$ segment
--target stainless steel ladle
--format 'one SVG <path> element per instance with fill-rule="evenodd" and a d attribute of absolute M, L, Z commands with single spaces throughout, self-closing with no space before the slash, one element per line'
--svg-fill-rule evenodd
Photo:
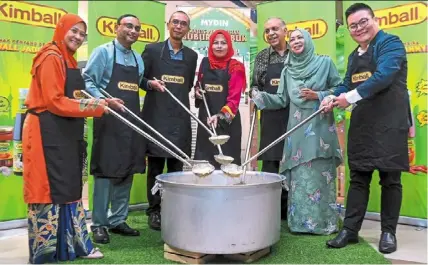
<path fill-rule="evenodd" d="M 246 150 L 245 155 L 245 160 L 248 160 L 250 155 L 250 150 L 253 134 L 255 122 L 257 115 L 257 109 L 255 105 L 254 104 L 254 109 L 252 115 L 251 121 L 249 134 L 247 142 Z M 243 174 L 242 174 L 240 183 L 245 183 L 245 177 L 248 165 L 245 165 L 243 168 Z M 251 106 L 251 101 L 250 104 Z"/>
<path fill-rule="evenodd" d="M 223 153 L 220 145 L 217 145 L 218 151 L 219 151 L 219 155 L 215 155 L 214 158 L 219 164 L 223 165 L 227 165 L 233 162 L 234 158 L 233 157 L 224 155 Z M 203 99 L 207 114 L 208 118 L 211 118 L 211 116 L 207 102 L 205 95 L 206 90 L 203 90 L 201 85 L 198 81 L 199 85 L 201 94 Z M 217 136 L 215 128 L 213 124 L 211 124 L 211 129 L 212 127 L 213 134 Z"/>
<path fill-rule="evenodd" d="M 222 165 L 221 168 L 224 173 L 225 174 L 231 177 L 240 177 L 244 170 L 243 169 L 246 165 L 259 156 L 280 142 L 292 133 L 298 129 L 312 119 L 323 111 L 325 107 L 322 107 L 294 127 L 292 129 L 285 133 L 277 139 L 263 149 L 253 156 L 245 161 L 241 166 L 235 165 L 237 164 Z"/>
<path fill-rule="evenodd" d="M 212 165 L 207 162 L 205 163 L 198 163 L 193 165 L 183 158 L 175 153 L 139 128 L 130 122 L 115 111 L 109 107 L 107 107 L 109 114 L 111 114 L 120 120 L 127 125 L 132 129 L 141 135 L 160 147 L 164 150 L 183 163 L 192 168 L 192 172 L 199 177 L 204 177 L 209 175 L 216 169 Z M 84 95 L 90 98 L 95 98 L 92 96 L 84 90 L 80 90 Z"/>
<path fill-rule="evenodd" d="M 189 113 L 192 118 L 196 121 L 209 133 L 211 137 L 209 139 L 213 144 L 217 145 L 221 145 L 225 143 L 229 140 L 230 136 L 226 135 L 218 135 L 212 134 L 214 133 L 192 113 L 189 109 L 164 86 L 163 87 L 163 88 L 179 105 Z M 159 81 L 158 79 L 154 78 L 154 80 Z"/>
<path fill-rule="evenodd" d="M 126 112 L 145 126 L 149 129 L 159 137 L 171 146 L 185 158 L 191 165 L 202 163 L 208 163 L 208 161 L 204 160 L 193 160 L 185 153 L 179 148 L 161 134 L 148 124 L 142 119 L 137 115 L 134 113 L 124 105 L 123 106 Z M 101 88 L 99 88 L 99 89 L 103 94 L 109 98 L 113 98 L 108 92 Z"/>

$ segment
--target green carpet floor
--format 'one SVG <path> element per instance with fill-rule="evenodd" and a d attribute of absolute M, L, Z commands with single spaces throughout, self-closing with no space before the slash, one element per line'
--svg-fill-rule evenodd
<path fill-rule="evenodd" d="M 390 262 L 377 252 L 362 239 L 360 244 L 351 245 L 342 249 L 327 249 L 324 242 L 333 236 L 297 235 L 289 234 L 286 222 L 283 222 L 282 226 L 281 239 L 273 248 L 271 253 L 263 258 L 253 263 L 266 264 L 363 264 L 390 264 Z M 138 237 L 125 237 L 113 234 L 110 237 L 111 243 L 106 245 L 97 245 L 105 255 L 104 259 L 92 260 L 79 259 L 68 263 L 85 264 L 155 264 L 176 263 L 163 258 L 163 243 L 160 232 L 149 229 L 147 223 L 147 218 L 143 212 L 131 212 L 127 223 L 132 227 L 140 230 L 142 236 Z M 216 259 L 209 263 L 240 263 L 232 261 L 221 259 Z"/>

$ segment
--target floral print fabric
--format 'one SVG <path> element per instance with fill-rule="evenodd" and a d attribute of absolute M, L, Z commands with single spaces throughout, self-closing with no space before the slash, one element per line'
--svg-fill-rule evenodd
<path fill-rule="evenodd" d="M 30 258 L 29 262 L 32 264 L 41 264 L 62 261 L 73 260 L 80 256 L 87 256 L 93 249 L 92 243 L 89 237 L 86 225 L 86 218 L 84 209 L 81 201 L 68 204 L 28 204 L 28 226 L 29 242 Z"/>

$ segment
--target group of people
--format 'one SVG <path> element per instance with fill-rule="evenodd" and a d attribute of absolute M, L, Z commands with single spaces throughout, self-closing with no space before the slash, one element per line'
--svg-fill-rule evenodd
<path fill-rule="evenodd" d="M 161 229 L 161 195 L 150 193 L 157 175 L 162 173 L 166 163 L 167 173 L 183 171 L 183 164 L 155 144 L 144 138 L 108 113 L 113 109 L 132 122 L 132 116 L 124 110 L 124 105 L 189 156 L 191 152 L 191 126 L 189 114 L 165 91 L 166 86 L 185 106 L 190 107 L 189 93 L 195 89 L 195 105 L 199 110 L 199 118 L 215 128 L 217 133 L 231 135 L 230 140 L 222 146 L 224 153 L 233 157 L 234 163 L 241 164 L 240 146 L 242 134 L 239 106 L 240 99 L 247 86 L 244 64 L 232 58 L 235 54 L 230 34 L 224 30 L 214 30 L 209 39 L 208 56 L 203 59 L 197 72 L 197 53 L 183 44 L 182 39 L 190 29 L 190 18 L 184 11 L 175 11 L 168 21 L 169 38 L 165 41 L 147 45 L 141 55 L 131 47 L 138 40 L 141 24 L 137 16 L 128 13 L 117 19 L 115 39 L 94 49 L 82 75 L 73 56 L 86 37 L 87 25 L 78 15 L 68 14 L 61 17 L 51 42 L 42 47 L 33 60 L 31 86 L 26 102 L 28 113 L 23 130 L 24 176 L 24 197 L 28 207 L 30 263 L 41 263 L 88 258 L 103 258 L 101 251 L 94 247 L 87 231 L 82 200 L 82 169 L 87 146 L 83 138 L 84 117 L 94 117 L 93 141 L 90 170 L 94 178 L 92 225 L 93 242 L 103 244 L 110 243 L 109 232 L 127 236 L 139 236 L 140 232 L 126 224 L 133 174 L 147 172 L 148 226 L 156 231 Z M 336 167 L 343 161 L 331 110 L 334 106 L 343 108 L 354 105 L 349 136 L 348 153 L 351 176 L 344 226 L 337 237 L 327 242 L 327 246 L 340 248 L 358 240 L 358 235 L 367 205 L 369 184 L 373 170 L 380 170 L 382 190 L 382 234 L 379 250 L 389 253 L 396 250 L 395 232 L 401 201 L 400 172 L 408 169 L 406 131 L 408 127 L 406 78 L 407 72 L 404 47 L 399 38 L 381 31 L 371 8 L 364 4 L 354 4 L 345 12 L 349 30 L 359 47 L 350 55 L 346 77 L 342 82 L 331 58 L 317 55 L 309 32 L 303 29 L 292 30 L 288 43 L 286 23 L 278 18 L 269 18 L 264 25 L 269 46 L 256 56 L 251 94 L 255 107 L 261 111 L 261 149 L 322 107 L 324 111 L 263 156 L 263 171 L 285 174 L 291 190 L 281 196 L 282 218 L 287 219 L 290 232 L 321 234 L 330 234 L 338 231 L 335 184 Z M 209 134 L 198 126 L 195 159 L 207 160 L 219 170 L 220 165 L 213 159 L 218 149 L 208 140 Z M 143 108 L 139 103 L 139 88 L 146 91 Z M 86 90 L 92 97 L 84 98 L 79 90 Z M 370 77 L 365 80 L 357 77 L 367 73 Z M 393 111 L 385 104 L 397 104 Z M 206 106 L 213 115 L 209 117 Z M 202 99 L 206 97 L 207 107 Z"/>

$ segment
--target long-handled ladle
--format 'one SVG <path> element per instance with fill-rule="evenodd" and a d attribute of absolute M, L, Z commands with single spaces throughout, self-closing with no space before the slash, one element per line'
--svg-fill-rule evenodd
<path fill-rule="evenodd" d="M 250 158 L 245 161 L 241 166 L 235 165 L 237 164 L 222 165 L 221 168 L 223 172 L 227 175 L 231 177 L 239 177 L 243 172 L 243 167 L 244 167 L 253 160 L 280 142 L 292 133 L 298 129 L 323 111 L 325 107 L 322 107 L 287 132 L 274 141 L 256 154 Z"/>
<path fill-rule="evenodd" d="M 209 161 L 201 160 L 193 160 L 185 153 L 179 148 L 161 134 L 148 124 L 146 122 L 133 112 L 124 105 L 123 106 L 125 110 L 125 111 L 149 129 L 163 140 L 169 144 L 171 146 L 185 158 L 191 164 L 206 163 Z M 108 92 L 101 88 L 98 89 L 103 93 L 103 94 L 109 98 L 113 98 Z"/>
<path fill-rule="evenodd" d="M 257 114 L 257 109 L 255 105 L 254 104 L 254 109 L 252 115 L 251 121 L 249 134 L 247 142 L 246 150 L 245 155 L 245 160 L 248 160 L 250 155 L 250 150 L 253 134 L 255 122 Z M 248 165 L 245 165 L 243 168 L 243 173 L 241 177 L 241 183 L 245 183 L 245 177 Z M 251 101 L 250 104 L 251 106 Z"/>
<path fill-rule="evenodd" d="M 209 139 L 213 144 L 217 145 L 221 145 L 225 143 L 229 140 L 230 136 L 226 135 L 217 135 L 219 136 L 214 135 L 212 131 L 193 114 L 189 109 L 164 86 L 163 87 L 163 88 L 179 105 L 189 113 L 192 118 L 196 121 L 209 133 L 211 137 Z M 154 78 L 154 80 L 159 81 L 158 79 Z"/>
<path fill-rule="evenodd" d="M 132 129 L 141 135 L 154 143 L 183 163 L 192 168 L 192 172 L 199 177 L 204 177 L 209 175 L 213 172 L 215 168 L 211 164 L 207 163 L 202 163 L 193 165 L 183 158 L 172 151 L 168 148 L 163 145 L 155 139 L 133 124 L 116 112 L 107 106 L 108 112 L 120 120 L 127 125 Z M 95 98 L 83 90 L 80 91 L 89 98 Z"/>
<path fill-rule="evenodd" d="M 234 158 L 233 157 L 224 155 L 220 146 L 221 145 L 217 145 L 218 151 L 219 151 L 219 155 L 215 155 L 214 157 L 217 162 L 222 165 L 227 165 L 233 162 Z M 203 99 L 207 114 L 208 118 L 211 118 L 211 116 L 207 102 L 205 95 L 206 90 L 203 90 L 201 85 L 198 81 L 199 85 L 201 94 Z M 212 130 L 214 135 L 217 136 L 215 128 L 213 124 L 211 124 Z"/>

